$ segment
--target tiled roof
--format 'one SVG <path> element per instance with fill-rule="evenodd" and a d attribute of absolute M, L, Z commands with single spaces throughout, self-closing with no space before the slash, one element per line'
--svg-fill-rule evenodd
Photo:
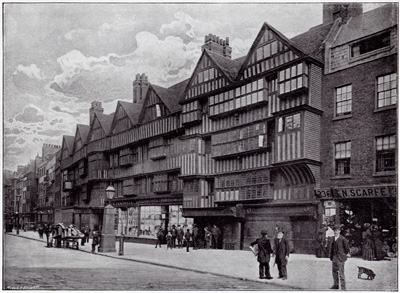
<path fill-rule="evenodd" d="M 115 112 L 114 114 L 114 112 L 110 114 L 109 115 L 101 113 L 95 113 L 106 135 L 109 134 L 112 124 Z"/>
<path fill-rule="evenodd" d="M 135 125 L 138 123 L 139 116 L 142 108 L 144 106 L 140 103 L 133 103 L 122 101 L 117 102 L 122 106 L 125 111 L 130 119 L 131 119 L 132 124 Z"/>
<path fill-rule="evenodd" d="M 189 81 L 189 79 L 187 79 L 167 89 L 156 85 L 151 85 L 151 86 L 171 113 L 177 112 L 181 110 L 181 104 L 180 106 L 179 102 L 181 99 L 185 89 Z"/>
<path fill-rule="evenodd" d="M 322 45 L 331 30 L 331 29 L 334 24 L 334 22 L 326 24 L 320 25 L 312 28 L 308 31 L 304 33 L 294 37 L 290 39 L 290 42 L 297 48 L 307 55 L 315 58 L 322 61 Z"/>
<path fill-rule="evenodd" d="M 67 149 L 68 149 L 69 153 L 73 152 L 72 151 L 73 146 L 75 138 L 75 136 L 70 136 L 64 135 L 63 137 L 65 141 Z"/>
<path fill-rule="evenodd" d="M 90 126 L 89 125 L 77 124 L 77 129 L 78 129 L 81 136 L 82 142 L 85 143 L 86 143 L 88 134 L 90 129 Z"/>
<path fill-rule="evenodd" d="M 211 58 L 224 73 L 230 81 L 232 81 L 236 79 L 237 75 L 242 64 L 245 58 L 245 57 L 238 58 L 233 60 L 229 58 L 220 55 L 208 50 L 205 50 L 206 54 Z"/>
<path fill-rule="evenodd" d="M 337 38 L 333 43 L 332 47 L 334 47 L 368 36 L 379 32 L 397 25 L 398 20 L 397 7 L 393 4 L 387 4 L 358 16 L 351 18 L 347 24 L 343 26 Z"/>

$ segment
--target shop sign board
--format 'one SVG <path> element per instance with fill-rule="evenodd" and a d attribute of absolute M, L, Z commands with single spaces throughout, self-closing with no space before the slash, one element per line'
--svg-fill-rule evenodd
<path fill-rule="evenodd" d="M 367 198 L 390 197 L 397 197 L 397 185 L 387 185 L 385 186 L 377 186 L 355 187 L 351 187 L 324 189 L 318 189 L 314 190 L 315 196 L 319 199 L 344 199 Z"/>

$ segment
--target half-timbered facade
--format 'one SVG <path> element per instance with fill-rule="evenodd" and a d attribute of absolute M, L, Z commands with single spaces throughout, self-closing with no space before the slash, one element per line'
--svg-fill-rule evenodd
<path fill-rule="evenodd" d="M 222 54 L 229 42 L 212 35 L 206 36 L 202 55 L 182 99 L 182 122 L 185 127 L 185 134 L 182 139 L 191 141 L 195 148 L 191 159 L 181 166 L 184 183 L 184 216 L 193 217 L 200 226 L 216 224 L 222 228 L 224 243 L 219 244 L 225 248 L 241 249 L 257 236 L 261 229 L 267 229 L 272 236 L 277 229 L 286 231 L 296 252 L 308 252 L 316 233 L 318 208 L 313 191 L 319 177 L 320 160 L 318 143 L 320 138 L 322 60 L 317 49 L 332 27 L 332 23 L 289 40 L 269 25 L 264 23 L 247 56 L 234 60 Z M 311 35 L 318 36 L 314 41 L 319 43 L 309 47 L 303 46 Z"/>
<path fill-rule="evenodd" d="M 179 114 L 180 110 L 179 99 L 185 86 L 184 82 L 168 89 L 151 85 L 147 88 L 145 97 L 139 100 L 134 96 L 134 103 L 119 102 L 111 131 L 110 170 L 117 196 L 113 201 L 113 205 L 118 208 L 118 232 L 122 232 L 129 237 L 137 237 L 141 239 L 155 239 L 158 229 L 167 229 L 172 225 L 187 224 L 187 219 L 182 218 L 182 204 L 183 184 L 180 178 L 181 172 L 181 153 L 184 147 L 180 137 L 182 130 Z M 130 123 L 124 123 L 122 127 L 117 122 L 129 119 Z M 147 77 L 141 75 L 142 79 Z"/>

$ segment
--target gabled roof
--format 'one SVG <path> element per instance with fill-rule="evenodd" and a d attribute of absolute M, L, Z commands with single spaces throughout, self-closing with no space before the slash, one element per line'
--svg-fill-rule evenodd
<path fill-rule="evenodd" d="M 165 88 L 155 85 L 151 85 L 151 87 L 159 97 L 161 100 L 171 113 L 175 113 L 176 112 L 181 111 L 181 104 L 180 106 L 179 102 L 181 99 L 189 81 L 189 79 L 187 79 L 169 88 Z"/>
<path fill-rule="evenodd" d="M 221 55 L 208 50 L 204 50 L 206 55 L 207 55 L 214 61 L 217 66 L 231 82 L 235 80 L 243 62 L 245 59 L 245 57 L 238 58 L 233 60 L 229 58 L 222 56 Z"/>
<path fill-rule="evenodd" d="M 275 34 L 277 38 L 298 55 L 301 56 L 305 56 L 306 54 L 296 46 L 294 42 L 293 42 L 273 27 L 265 22 L 264 23 L 253 43 L 247 55 L 246 55 L 238 74 L 238 78 L 242 75 L 250 59 L 253 55 L 257 48 L 257 46 L 266 30 L 270 30 Z"/>
<path fill-rule="evenodd" d="M 72 153 L 75 137 L 76 136 L 70 136 L 64 135 L 63 138 L 63 142 L 65 142 L 65 145 L 70 155 Z"/>
<path fill-rule="evenodd" d="M 332 45 L 332 47 L 338 46 L 385 30 L 397 25 L 398 19 L 397 7 L 391 4 L 388 4 L 375 9 L 354 17 L 349 20 L 348 23 L 343 26 L 337 38 Z"/>
<path fill-rule="evenodd" d="M 322 62 L 322 51 L 323 47 L 322 45 L 326 39 L 332 28 L 335 22 L 331 22 L 331 23 L 319 25 L 312 28 L 308 31 L 292 38 L 290 40 L 291 43 L 298 48 L 305 54 L 309 56 L 313 57 Z"/>
<path fill-rule="evenodd" d="M 119 103 L 120 104 L 128 116 L 134 126 L 135 125 L 138 123 L 139 116 L 142 108 L 142 104 L 140 103 L 133 103 L 122 101 L 118 101 L 117 108 Z"/>
<path fill-rule="evenodd" d="M 114 112 L 110 114 L 109 115 L 101 113 L 95 113 L 95 115 L 97 118 L 105 133 L 105 135 L 108 135 L 111 129 L 111 128 L 115 113 Z"/>
<path fill-rule="evenodd" d="M 89 125 L 77 124 L 77 132 L 78 130 L 81 136 L 81 139 L 84 145 L 86 143 L 88 134 L 90 129 L 90 127 Z"/>

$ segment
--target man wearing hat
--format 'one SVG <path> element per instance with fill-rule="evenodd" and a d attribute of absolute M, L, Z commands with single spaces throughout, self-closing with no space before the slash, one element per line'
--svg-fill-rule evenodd
<path fill-rule="evenodd" d="M 259 250 L 257 259 L 259 263 L 259 278 L 262 279 L 273 279 L 270 274 L 269 262 L 270 260 L 270 254 L 273 253 L 271 246 L 270 241 L 268 238 L 268 233 L 266 230 L 262 230 L 261 233 L 262 237 L 257 239 L 253 242 L 250 244 L 253 248 L 257 243 Z"/>
<path fill-rule="evenodd" d="M 280 231 L 277 234 L 277 239 L 276 237 L 274 241 L 275 253 L 275 263 L 277 264 L 279 273 L 279 278 L 283 280 L 287 280 L 287 270 L 286 268 L 289 256 L 289 244 L 287 239 L 283 237 L 283 233 L 284 232 Z"/>
<path fill-rule="evenodd" d="M 329 255 L 332 262 L 332 272 L 334 284 L 330 289 L 339 289 L 339 278 L 341 287 L 342 291 L 346 289 L 345 277 L 344 270 L 344 266 L 347 259 L 347 254 L 350 252 L 348 240 L 340 234 L 341 226 L 337 224 L 333 226 L 334 236 L 329 238 L 328 251 Z"/>

